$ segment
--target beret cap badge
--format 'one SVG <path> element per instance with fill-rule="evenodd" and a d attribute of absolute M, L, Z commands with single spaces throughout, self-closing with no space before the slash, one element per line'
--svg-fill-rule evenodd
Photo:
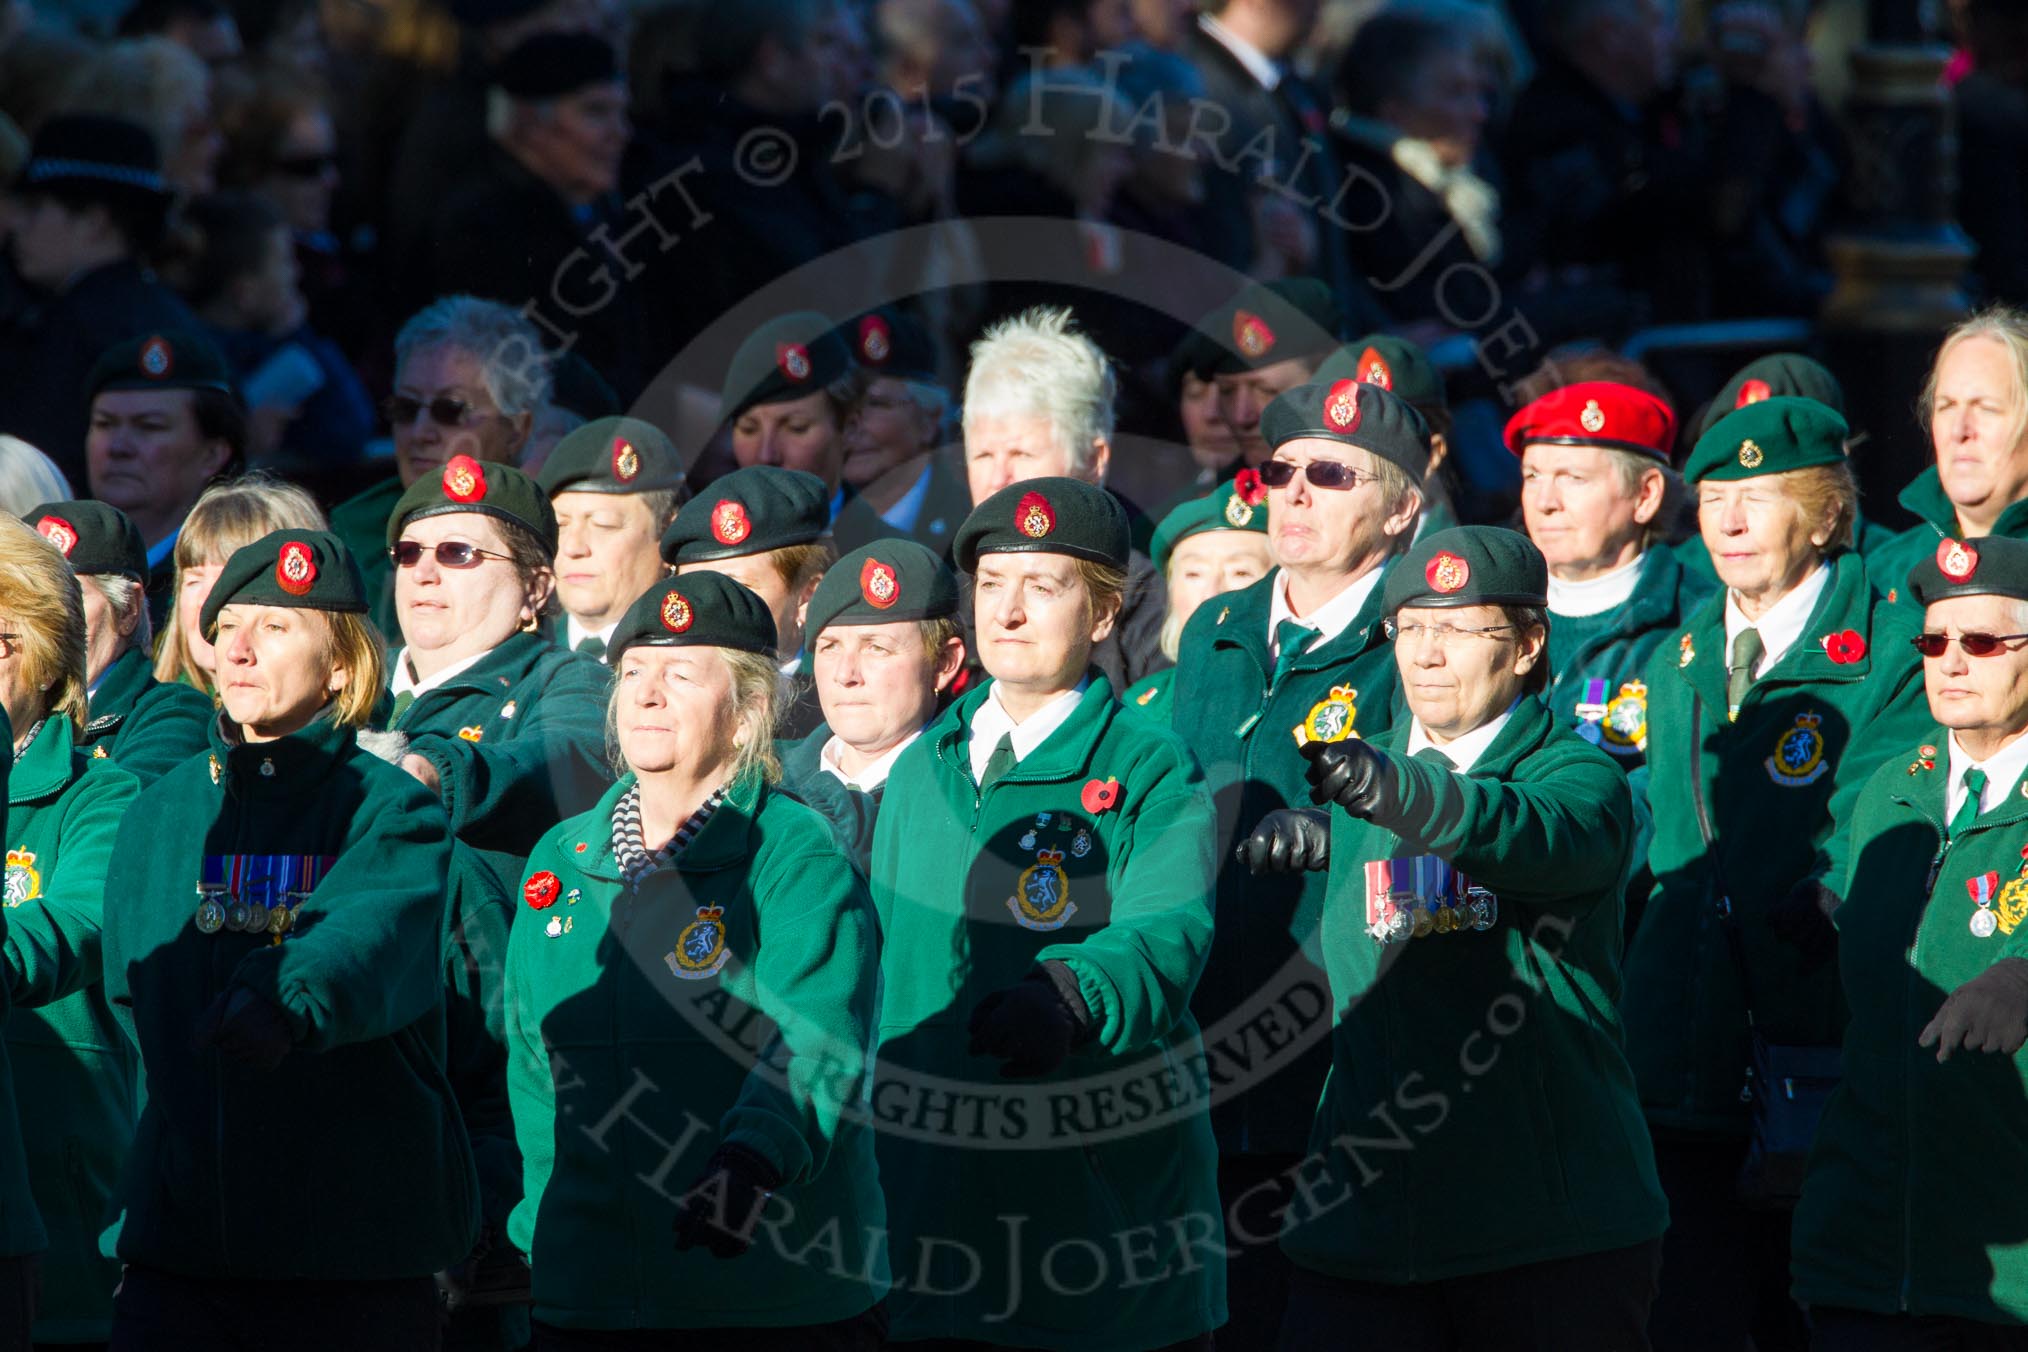
<path fill-rule="evenodd" d="M 1392 391 L 1394 385 L 1393 374 L 1388 363 L 1375 347 L 1369 346 L 1362 351 L 1358 367 L 1360 381 Z"/>
<path fill-rule="evenodd" d="M 317 570 L 310 546 L 298 541 L 291 541 L 284 544 L 279 552 L 275 573 L 276 584 L 288 594 L 301 597 L 308 594 L 316 582 Z"/>
<path fill-rule="evenodd" d="M 1046 497 L 1038 492 L 1030 492 L 1023 496 L 1017 505 L 1016 520 L 1017 527 L 1023 535 L 1036 539 L 1045 538 L 1055 527 L 1055 514 Z"/>
<path fill-rule="evenodd" d="M 751 534 L 752 524 L 747 514 L 744 504 L 736 500 L 726 499 L 718 503 L 712 512 L 712 528 L 714 536 L 723 544 L 736 545 L 742 542 Z"/>
<path fill-rule="evenodd" d="M 1448 595 L 1457 592 L 1469 582 L 1470 570 L 1465 560 L 1457 555 L 1446 551 L 1438 554 L 1429 561 L 1425 571 L 1426 582 L 1437 592 Z"/>
<path fill-rule="evenodd" d="M 783 343 L 776 346 L 776 366 L 790 381 L 801 382 L 810 378 L 813 369 L 808 349 L 801 344 Z"/>
<path fill-rule="evenodd" d="M 445 467 L 442 478 L 442 485 L 445 497 L 462 504 L 480 501 L 485 498 L 487 485 L 483 470 L 477 461 L 468 455 L 460 454 L 452 457 Z"/>
<path fill-rule="evenodd" d="M 1952 583 L 1965 583 L 1974 576 L 1978 565 L 1978 553 L 1976 547 L 1968 542 L 1952 539 L 1945 539 L 1940 544 L 1935 556 L 1938 569 Z"/>
<path fill-rule="evenodd" d="M 614 477 L 621 482 L 630 482 L 638 476 L 641 470 L 641 459 L 639 453 L 632 443 L 623 437 L 615 437 L 613 444 L 613 467 Z"/>
<path fill-rule="evenodd" d="M 672 589 L 666 593 L 660 607 L 660 616 L 663 626 L 673 633 L 682 633 L 690 628 L 694 619 L 694 613 L 688 600 L 678 591 Z"/>
<path fill-rule="evenodd" d="M 1587 400 L 1580 414 L 1579 421 L 1584 431 L 1596 434 L 1604 429 L 1607 417 L 1597 399 Z"/>
<path fill-rule="evenodd" d="M 76 528 L 63 518 L 52 515 L 44 515 L 36 522 L 35 529 L 68 559 L 79 540 Z"/>
<path fill-rule="evenodd" d="M 877 365 L 884 363 L 892 353 L 891 332 L 886 320 L 878 315 L 867 315 L 859 323 L 859 354 L 866 362 Z"/>
<path fill-rule="evenodd" d="M 1224 519 L 1233 527 L 1244 528 L 1251 523 L 1254 513 L 1254 508 L 1236 488 L 1229 496 L 1223 512 Z"/>
<path fill-rule="evenodd" d="M 142 371 L 149 376 L 158 379 L 166 378 L 172 373 L 174 364 L 173 350 L 167 340 L 159 336 L 150 338 L 140 349 L 139 364 Z"/>
<path fill-rule="evenodd" d="M 1764 461 L 1764 451 L 1753 439 L 1746 439 L 1741 443 L 1737 453 L 1739 464 L 1746 469 L 1758 468 Z"/>
<path fill-rule="evenodd" d="M 861 594 L 870 605 L 880 609 L 890 609 L 899 598 L 900 590 L 898 575 L 893 567 L 869 556 L 862 567 L 860 581 Z"/>
<path fill-rule="evenodd" d="M 1274 332 L 1260 316 L 1242 309 L 1235 312 L 1233 320 L 1233 338 L 1235 346 L 1249 359 L 1258 359 L 1273 349 L 1276 339 Z"/>
<path fill-rule="evenodd" d="M 1358 392 L 1358 381 L 1342 380 L 1333 385 L 1326 398 L 1324 411 L 1326 420 L 1333 428 L 1342 433 L 1349 433 L 1357 428 L 1361 415 Z"/>

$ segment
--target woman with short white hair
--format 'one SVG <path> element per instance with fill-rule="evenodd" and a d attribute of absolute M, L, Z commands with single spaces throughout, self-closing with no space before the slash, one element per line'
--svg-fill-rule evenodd
<path fill-rule="evenodd" d="M 23 516 L 37 503 L 72 497 L 73 490 L 66 477 L 50 458 L 33 445 L 17 437 L 0 434 L 0 510 Z"/>

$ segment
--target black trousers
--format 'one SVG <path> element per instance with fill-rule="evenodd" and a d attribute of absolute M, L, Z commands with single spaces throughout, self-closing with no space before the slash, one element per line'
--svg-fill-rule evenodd
<path fill-rule="evenodd" d="M 1218 1169 L 1219 1197 L 1227 1228 L 1227 1284 L 1228 1322 L 1217 1332 L 1217 1345 L 1228 1352 L 1261 1352 L 1275 1346 L 1289 1298 L 1289 1284 L 1293 1266 L 1278 1244 L 1281 1215 L 1294 1194 L 1289 1174 L 1302 1157 L 1292 1154 L 1233 1154 L 1221 1154 Z"/>
<path fill-rule="evenodd" d="M 821 1325 L 775 1328 L 722 1328 L 667 1330 L 588 1330 L 564 1329 L 535 1320 L 533 1352 L 872 1352 L 886 1345 L 887 1316 L 883 1307 L 876 1305 L 860 1316 Z"/>
<path fill-rule="evenodd" d="M 1745 1141 L 1686 1140 L 1658 1134 L 1654 1142 L 1659 1178 L 1669 1204 L 1671 1224 L 1664 1238 L 1661 1284 L 1648 1324 L 1654 1352 L 1805 1352 L 1809 1344 L 1808 1325 L 1790 1295 L 1790 1211 L 1751 1209 L 1737 1201 L 1736 1179 L 1747 1149 Z"/>
<path fill-rule="evenodd" d="M 1281 1352 L 1647 1352 L 1645 1325 L 1655 1290 L 1662 1243 L 1658 1240 L 1624 1248 L 1434 1282 L 1394 1285 L 1335 1278 L 1298 1268 L 1293 1269 L 1288 1314 L 1281 1331 Z"/>
<path fill-rule="evenodd" d="M 1816 1308 L 1811 1313 L 1814 1352 L 2028 1352 L 2028 1328 L 1990 1324 L 1957 1317 L 1885 1315 L 1835 1308 Z"/>
<path fill-rule="evenodd" d="M 435 1281 L 429 1276 L 387 1281 L 263 1281 L 196 1279 L 130 1264 L 115 1295 L 111 1352 L 367 1352 L 438 1352 L 442 1319 Z"/>

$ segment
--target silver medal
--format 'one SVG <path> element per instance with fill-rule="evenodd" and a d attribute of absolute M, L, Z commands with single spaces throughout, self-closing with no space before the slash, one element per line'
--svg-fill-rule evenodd
<path fill-rule="evenodd" d="M 1982 939 L 1990 937 L 1996 932 L 1998 925 L 1996 917 L 1992 910 L 1982 907 L 1973 914 L 1970 921 L 1971 932 L 1977 937 Z"/>
<path fill-rule="evenodd" d="M 225 910 L 225 929 L 234 932 L 246 932 L 250 916 L 250 907 L 243 901 L 235 899 Z"/>
<path fill-rule="evenodd" d="M 201 933 L 215 934 L 224 926 L 226 918 L 225 908 L 213 897 L 207 896 L 197 909 L 194 922 Z"/>

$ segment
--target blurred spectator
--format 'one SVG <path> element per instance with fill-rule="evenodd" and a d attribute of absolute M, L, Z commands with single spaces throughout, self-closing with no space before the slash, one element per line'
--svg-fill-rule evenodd
<path fill-rule="evenodd" d="M 631 264 L 606 242 L 625 235 L 630 225 L 616 191 L 630 130 L 625 87 L 614 50 L 604 38 L 588 33 L 543 33 L 530 38 L 501 61 L 494 72 L 488 114 L 491 149 L 440 205 L 432 250 L 431 282 L 441 291 L 463 292 L 529 308 L 551 340 L 578 351 L 628 402 L 637 397 L 667 349 L 641 287 L 632 284 Z"/>
<path fill-rule="evenodd" d="M 981 113 L 966 120 L 974 123 L 995 96 L 995 52 L 992 39 L 971 0 L 879 0 L 873 10 L 873 24 L 880 51 L 879 81 L 909 100 L 948 100 L 954 91 L 979 97 Z"/>
<path fill-rule="evenodd" d="M 60 107 L 75 71 L 84 64 L 95 48 L 74 34 L 44 22 L 28 26 L 0 44 L 0 110 L 22 133 L 32 136 L 51 113 Z"/>
<path fill-rule="evenodd" d="M 243 53 L 241 34 L 235 16 L 221 0 L 139 0 L 121 19 L 118 32 L 122 38 L 162 37 L 181 45 L 214 70 L 239 60 Z"/>
<path fill-rule="evenodd" d="M 1116 90 L 1130 110 L 1157 109 L 1156 116 L 1132 116 L 1131 169 L 1112 204 L 1111 219 L 1123 228 L 1150 234 L 1200 253 L 1208 242 L 1202 218 L 1205 192 L 1203 160 L 1189 148 L 1194 107 L 1206 94 L 1206 85 L 1194 65 L 1178 54 L 1144 46 L 1134 46 L 1129 60 L 1117 66 Z"/>
<path fill-rule="evenodd" d="M 163 177 L 180 193 L 195 195 L 212 190 L 223 141 L 214 122 L 212 77 L 208 68 L 190 50 L 164 37 L 119 41 L 95 53 L 77 71 L 64 99 L 64 111 L 119 116 L 147 128 L 161 151 Z"/>
<path fill-rule="evenodd" d="M 17 303 L 0 308 L 0 429 L 14 433 L 47 453 L 74 484 L 85 489 L 86 377 L 101 354 L 113 344 L 141 331 L 192 328 L 195 322 L 183 305 L 141 262 L 159 242 L 172 195 L 161 178 L 154 143 L 144 128 L 122 119 L 65 114 L 51 118 L 37 133 L 29 162 L 12 190 L 11 256 L 26 291 Z"/>
<path fill-rule="evenodd" d="M 624 407 L 611 387 L 575 350 L 556 354 L 551 358 L 552 391 L 536 415 L 532 428 L 516 460 L 516 466 L 531 477 L 538 477 L 552 449 L 563 437 L 586 423 L 623 414 Z"/>
<path fill-rule="evenodd" d="M 371 398 L 336 346 L 311 328 L 299 280 L 293 234 L 280 212 L 266 200 L 246 193 L 221 193 L 191 202 L 182 220 L 189 250 L 178 280 L 185 299 L 208 326 L 237 375 L 254 427 L 251 455 L 258 462 L 278 454 L 302 473 L 327 477 L 330 468 L 358 459 L 375 428 Z"/>
<path fill-rule="evenodd" d="M 941 555 L 948 553 L 952 535 L 970 512 L 971 503 L 964 477 L 938 449 L 945 444 L 953 402 L 937 371 L 937 353 L 927 331 L 910 316 L 891 310 L 863 316 L 853 328 L 859 387 L 844 428 L 842 477 L 850 496 L 834 521 L 833 533 L 840 550 L 848 552 L 890 532 L 909 536 Z"/>
<path fill-rule="evenodd" d="M 1134 24 L 1128 0 L 1025 0 L 1013 10 L 1013 44 L 1023 66 L 1053 68 L 1088 66 L 1102 53 L 1117 50 L 1134 36 Z"/>
<path fill-rule="evenodd" d="M 1182 49 L 1190 32 L 1194 30 L 1198 6 L 1194 0 L 1130 0 L 1130 10 L 1134 24 L 1142 40 L 1158 50 L 1176 53 Z"/>
<path fill-rule="evenodd" d="M 1346 215 L 1378 223 L 1357 238 L 1357 260 L 1391 312 L 1406 320 L 1441 321 L 1452 330 L 1479 322 L 1484 312 L 1475 293 L 1462 321 L 1445 305 L 1451 268 L 1493 269 L 1501 262 L 1500 195 L 1474 168 L 1489 112 L 1469 6 L 1385 10 L 1360 25 L 1333 77 L 1335 147 L 1348 172 L 1359 175 L 1379 200 L 1372 211 L 1348 203 Z"/>
<path fill-rule="evenodd" d="M 1954 89 L 1961 171 L 1957 204 L 1961 223 L 1980 251 L 1976 265 L 1987 300 L 2028 305 L 2028 10 L 2012 0 L 1974 0 L 1964 8 L 1962 23 L 1965 48 L 1973 67 Z"/>
<path fill-rule="evenodd" d="M 51 460 L 33 446 L 17 437 L 0 434 L 0 510 L 22 516 L 42 502 L 67 500 L 73 496 L 69 481 Z"/>
<path fill-rule="evenodd" d="M 307 74 L 322 73 L 330 61 L 319 13 L 320 0 L 234 0 L 233 9 L 246 50 L 259 65 L 284 67 Z"/>

